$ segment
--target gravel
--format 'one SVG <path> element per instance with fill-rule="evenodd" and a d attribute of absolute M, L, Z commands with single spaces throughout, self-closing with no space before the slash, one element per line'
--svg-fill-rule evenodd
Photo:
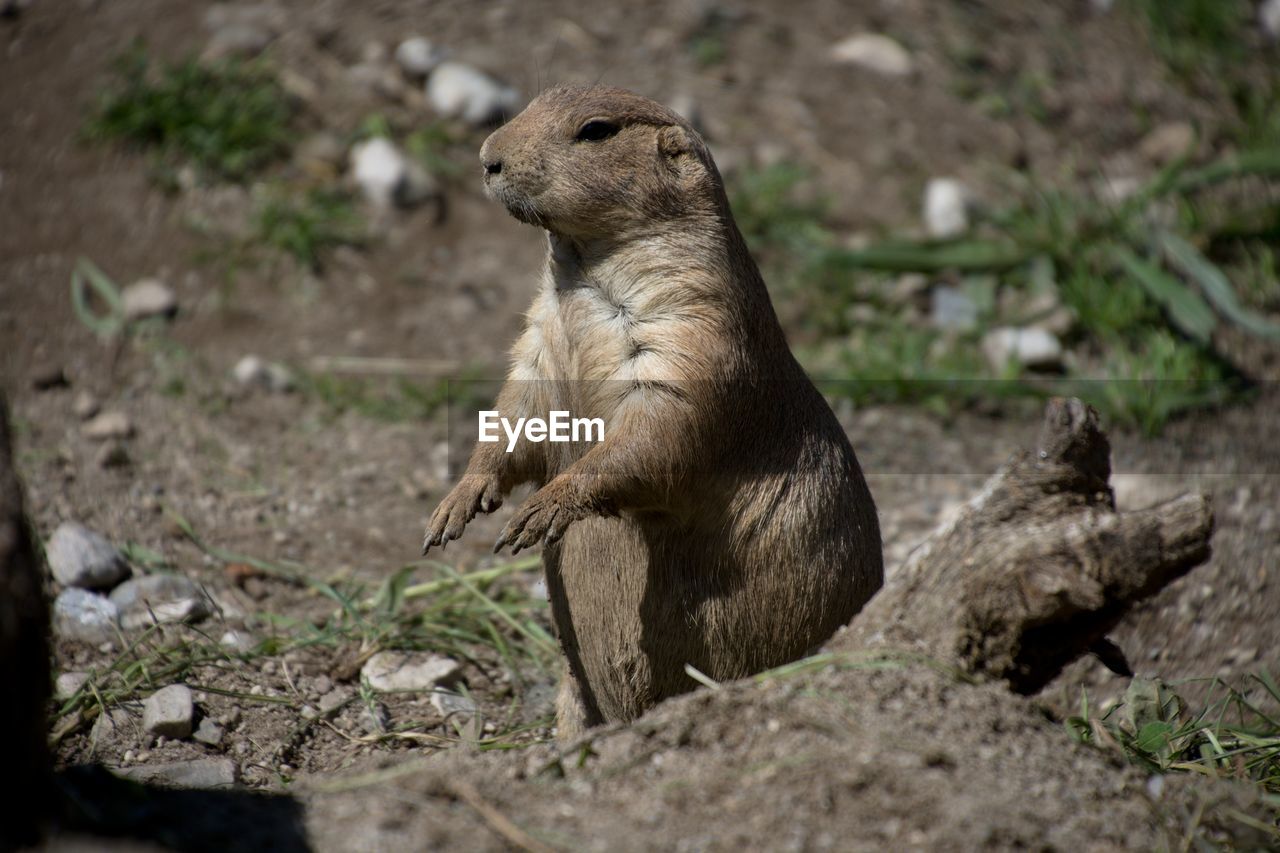
<path fill-rule="evenodd" d="M 63 522 L 55 530 L 45 546 L 47 560 L 55 580 L 64 587 L 76 587 L 84 589 L 110 589 L 128 577 L 131 571 L 122 554 L 103 536 L 76 522 Z"/>
<path fill-rule="evenodd" d="M 1062 366 L 1063 347 L 1057 337 L 1047 330 L 1035 327 L 1027 328 L 1002 327 L 992 330 L 983 337 L 982 348 L 993 370 L 1001 371 L 1012 361 L 1023 367 L 1038 369 L 1052 369 Z"/>
<path fill-rule="evenodd" d="M 353 178 L 368 201 L 379 208 L 400 207 L 412 207 L 440 194 L 438 184 L 422 167 L 402 153 L 398 147 L 388 139 L 377 137 L 352 146 L 350 157 L 350 168 Z"/>
<path fill-rule="evenodd" d="M 519 94 L 514 88 L 504 85 L 478 69 L 460 62 L 448 61 L 439 64 L 427 79 L 426 96 L 431 108 L 443 118 L 460 119 L 470 125 L 478 127 L 494 123 L 515 112 L 520 100 Z"/>
<path fill-rule="evenodd" d="M 175 292 L 164 283 L 156 279 L 143 279 L 126 286 L 121 293 L 122 310 L 126 320 L 133 321 L 155 317 L 173 317 L 178 311 L 178 301 Z"/>
<path fill-rule="evenodd" d="M 956 237 L 966 232 L 969 227 L 969 205 L 970 193 L 964 184 L 954 178 L 932 178 L 926 186 L 923 210 L 926 229 L 930 237 L 944 239 Z"/>
<path fill-rule="evenodd" d="M 143 729 L 153 736 L 175 739 L 185 738 L 192 733 L 194 714 L 194 703 L 191 690 L 186 685 L 174 684 L 160 689 L 147 698 L 143 704 Z"/>
<path fill-rule="evenodd" d="M 154 574 L 132 579 L 122 584 L 111 593 L 110 599 L 119 610 L 121 626 L 127 630 L 148 626 L 154 623 L 195 622 L 209 615 L 211 610 L 207 597 L 197 584 L 184 576 L 164 574 Z"/>
<path fill-rule="evenodd" d="M 425 78 L 444 60 L 447 52 L 424 37 L 414 36 L 403 40 L 397 47 L 394 53 L 395 60 L 405 74 L 412 77 Z"/>
<path fill-rule="evenodd" d="M 75 587 L 62 590 L 55 600 L 53 608 L 53 620 L 55 633 L 61 638 L 95 645 L 114 641 L 117 637 L 117 627 L 119 619 L 119 610 L 111 600 L 99 594 Z"/>
<path fill-rule="evenodd" d="M 362 668 L 361 675 L 374 690 L 384 691 L 413 690 L 420 691 L 449 686 L 457 682 L 461 675 L 461 664 L 450 658 L 432 653 L 385 651 L 373 655 Z"/>
<path fill-rule="evenodd" d="M 885 35 L 874 33 L 857 33 L 833 45 L 830 50 L 830 57 L 838 63 L 852 65 L 888 77 L 907 77 L 915 71 L 915 62 L 911 55 L 901 44 Z"/>
<path fill-rule="evenodd" d="M 109 411 L 100 413 L 85 423 L 81 429 L 82 433 L 86 438 L 97 441 L 105 441 L 111 439 L 126 439 L 132 437 L 135 431 L 132 422 L 125 414 L 115 411 Z"/>

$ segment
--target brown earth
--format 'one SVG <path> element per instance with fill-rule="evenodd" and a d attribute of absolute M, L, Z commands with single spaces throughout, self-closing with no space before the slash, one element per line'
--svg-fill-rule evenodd
<path fill-rule="evenodd" d="M 77 139 L 114 58 L 139 36 L 160 56 L 177 57 L 201 50 L 203 3 L 39 1 L 0 24 L 0 379 L 12 402 L 29 512 L 41 537 L 68 518 L 156 551 L 219 598 L 225 622 L 202 631 L 324 619 L 335 605 L 304 587 L 266 577 L 247 593 L 173 525 L 168 507 L 220 549 L 308 566 L 319 577 L 379 580 L 416 558 L 422 518 L 447 487 L 444 419 L 384 422 L 304 394 L 277 395 L 238 388 L 227 372 L 247 352 L 305 367 L 316 356 L 382 356 L 477 367 L 492 376 L 519 324 L 542 252 L 542 238 L 484 200 L 468 160 L 484 133 L 459 134 L 464 177 L 449 180 L 444 221 L 423 210 L 386 220 L 365 250 L 340 250 L 317 272 L 284 260 L 235 270 L 199 259 L 216 242 L 189 227 L 200 213 L 234 233 L 251 200 L 240 188 L 159 189 L 144 155 Z M 504 845 L 500 812 L 549 845 L 637 848 L 969 846 L 1147 847 L 1218 829 L 1196 824 L 1195 802 L 1252 795 L 1171 780 L 1163 799 L 1151 797 L 1143 775 L 1108 754 L 1073 744 L 1055 719 L 1077 707 L 1082 684 L 1094 699 L 1117 697 L 1124 683 L 1090 659 L 1077 664 L 1033 702 L 923 669 L 829 672 L 696 694 L 599 739 L 581 770 L 543 746 L 498 755 L 363 738 L 358 701 L 342 709 L 329 726 L 305 725 L 296 708 L 344 681 L 346 649 L 314 648 L 199 677 L 208 688 L 291 697 L 295 704 L 251 702 L 210 692 L 198 698 L 203 714 L 235 721 L 220 750 L 187 741 L 148 745 L 128 731 L 93 745 L 86 725 L 60 742 L 60 764 L 174 761 L 226 752 L 247 787 L 299 795 L 311 844 L 328 849 Z M 722 167 L 790 158 L 814 165 L 834 202 L 837 224 L 852 233 L 912 224 L 926 178 L 952 173 L 989 192 L 1002 169 L 1024 166 L 1048 180 L 1089 181 L 1100 171 L 1143 170 L 1136 142 L 1156 122 L 1193 117 L 1211 146 L 1224 122 L 1211 94 L 1191 96 L 1171 77 L 1128 15 L 1089 13 L 1089 3 L 963 3 L 611 4 L 535 3 L 284 3 L 289 26 L 269 51 L 277 63 L 313 84 L 299 125 L 347 134 L 374 110 L 410 124 L 429 114 L 417 99 L 383 101 L 349 84 L 344 70 L 374 41 L 388 46 L 417 31 L 531 92 L 547 81 L 601 79 L 661 98 L 692 96 Z M 1173 423 L 1159 439 L 1113 432 L 1115 482 L 1121 506 L 1137 507 L 1194 487 L 1213 493 L 1218 527 L 1212 559 L 1132 614 L 1114 636 L 1140 674 L 1183 680 L 1280 668 L 1280 451 L 1268 440 L 1280 415 L 1280 394 L 1265 388 L 1251 403 Z M 939 417 L 917 409 L 875 407 L 842 413 L 880 507 L 889 570 L 1036 428 L 1036 418 Z M 118 344 L 102 344 L 72 314 L 67 283 L 77 257 L 88 257 L 120 282 L 158 275 L 176 288 L 182 308 L 174 323 Z M 824 59 L 834 39 L 865 28 L 895 35 L 918 57 L 915 77 L 888 81 Z M 467 685 L 495 720 L 514 697 L 521 720 L 546 719 L 550 676 L 520 692 L 484 657 L 466 663 Z M 103 468 L 71 405 L 86 390 L 136 424 L 125 467 Z M 1029 72 L 1054 81 L 1038 95 L 1048 118 L 989 117 L 958 92 L 974 84 L 1007 94 Z M 297 812 L 233 799 L 186 805 L 279 824 L 278 842 L 299 840 Z M 483 567 L 512 502 L 446 552 L 456 569 Z M 450 732 L 421 697 L 386 697 L 389 715 Z M 57 670 L 99 667 L 116 652 L 59 642 Z M 725 61 L 702 68 L 688 43 L 711 32 L 724 43 Z M 37 392 L 32 381 L 57 366 L 70 385 Z M 335 775 L 390 766 L 390 778 Z"/>

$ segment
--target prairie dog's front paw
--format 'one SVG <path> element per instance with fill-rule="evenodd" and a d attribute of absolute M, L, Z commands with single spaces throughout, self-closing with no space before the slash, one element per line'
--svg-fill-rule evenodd
<path fill-rule="evenodd" d="M 423 546 L 423 554 L 427 553 L 431 547 L 436 545 L 445 546 L 447 542 L 461 537 L 464 528 L 479 512 L 490 513 L 502 505 L 501 483 L 495 478 L 466 474 L 438 506 L 427 523 Z"/>
<path fill-rule="evenodd" d="M 494 546 L 495 553 L 508 544 L 514 553 L 542 542 L 553 543 L 560 539 L 569 525 L 592 514 L 611 515 L 616 514 L 610 507 L 584 499 L 571 487 L 561 482 L 553 481 L 530 497 L 519 509 L 503 530 Z"/>

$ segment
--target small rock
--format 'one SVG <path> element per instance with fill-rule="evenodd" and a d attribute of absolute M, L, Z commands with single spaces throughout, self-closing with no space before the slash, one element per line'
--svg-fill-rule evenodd
<path fill-rule="evenodd" d="M 1280 41 L 1280 0 L 1266 0 L 1258 7 L 1258 16 L 1259 24 L 1266 36 L 1273 41 Z"/>
<path fill-rule="evenodd" d="M 178 302 L 174 291 L 158 279 L 143 279 L 126 286 L 121 293 L 123 315 L 126 320 L 133 321 L 154 317 L 172 317 L 178 311 Z"/>
<path fill-rule="evenodd" d="M 216 789 L 233 787 L 236 783 L 237 769 L 235 762 L 228 758 L 199 759 L 160 764 L 141 765 L 133 767 L 114 769 L 117 775 L 143 783 L 180 788 L 197 789 Z"/>
<path fill-rule="evenodd" d="M 369 202 L 384 208 L 393 206 L 412 207 L 438 194 L 439 189 L 434 179 L 419 165 L 405 156 L 391 141 L 381 137 L 376 137 L 354 145 L 350 155 L 352 176 Z"/>
<path fill-rule="evenodd" d="M 379 702 L 375 702 L 370 706 L 364 707 L 360 716 L 360 725 L 368 734 L 378 734 L 386 731 L 390 724 L 391 720 L 389 711 L 385 705 Z"/>
<path fill-rule="evenodd" d="M 219 642 L 221 646 L 238 651 L 247 651 L 253 648 L 256 642 L 252 636 L 243 631 L 229 630 L 222 635 Z"/>
<path fill-rule="evenodd" d="M 942 330 L 969 331 L 976 328 L 978 320 L 978 306 L 970 296 L 962 290 L 948 286 L 939 286 L 933 289 L 931 321 L 934 327 Z"/>
<path fill-rule="evenodd" d="M 316 695 L 323 695 L 331 691 L 334 687 L 332 679 L 328 675 L 320 674 L 312 680 L 311 690 Z"/>
<path fill-rule="evenodd" d="M 458 118 L 472 126 L 483 126 L 503 119 L 505 115 L 513 113 L 519 102 L 519 94 L 515 89 L 502 84 L 483 72 L 460 62 L 447 61 L 439 64 L 427 79 L 426 96 L 431 108 L 443 118 Z"/>
<path fill-rule="evenodd" d="M 189 736 L 192 732 L 194 712 L 194 703 L 191 690 L 184 684 L 172 684 L 157 691 L 143 701 L 143 729 L 154 736 L 180 739 Z"/>
<path fill-rule="evenodd" d="M 983 337 L 982 348 L 993 370 L 1001 373 L 1011 362 L 1024 367 L 1034 369 L 1054 369 L 1060 367 L 1063 351 L 1058 338 L 1046 330 L 1037 328 L 1016 328 L 1004 327 L 995 329 Z"/>
<path fill-rule="evenodd" d="M 445 58 L 447 52 L 420 35 L 403 40 L 397 47 L 394 54 L 395 60 L 406 75 L 419 78 L 426 78 Z"/>
<path fill-rule="evenodd" d="M 100 403 L 92 394 L 86 391 L 81 391 L 76 397 L 72 405 L 72 411 L 80 420 L 86 420 L 92 417 L 98 413 L 100 409 Z"/>
<path fill-rule="evenodd" d="M 294 160 L 301 168 L 315 176 L 324 177 L 331 177 L 337 174 L 340 169 L 346 153 L 345 145 L 337 135 L 327 132 L 320 132 L 312 135 L 301 141 L 295 149 Z"/>
<path fill-rule="evenodd" d="M 232 57 L 252 58 L 262 52 L 274 38 L 274 33 L 264 28 L 244 23 L 231 23 L 214 31 L 201 55 L 207 62 Z"/>
<path fill-rule="evenodd" d="M 447 657 L 431 653 L 384 651 L 374 655 L 366 662 L 361 671 L 362 679 L 366 680 L 373 689 L 380 691 L 412 690 L 423 691 L 456 683 L 461 675 L 461 664 Z"/>
<path fill-rule="evenodd" d="M 110 469 L 126 467 L 131 464 L 131 459 L 125 446 L 117 441 L 113 441 L 101 447 L 95 457 L 96 464 L 103 469 Z"/>
<path fill-rule="evenodd" d="M 832 46 L 830 56 L 834 61 L 844 64 L 851 64 L 885 76 L 898 77 L 910 76 L 914 71 L 915 64 L 911 55 L 900 43 L 882 34 L 870 33 L 859 33 L 843 40 Z"/>
<path fill-rule="evenodd" d="M 328 715 L 345 704 L 350 699 L 352 695 L 351 691 L 343 688 L 336 688 L 320 697 L 318 704 L 321 715 Z"/>
<path fill-rule="evenodd" d="M 101 535 L 76 522 L 62 522 L 45 545 L 46 557 L 55 580 L 64 587 L 77 587 L 85 589 L 109 589 L 129 576 L 131 571 L 122 554 Z"/>
<path fill-rule="evenodd" d="M 70 587 L 62 591 L 55 600 L 53 610 L 54 629 L 59 637 L 96 645 L 111 642 L 118 638 L 119 609 L 111 600 L 101 595 L 80 588 Z"/>
<path fill-rule="evenodd" d="M 56 699 L 65 701 L 75 695 L 89 679 L 89 673 L 85 672 L 71 671 L 59 674 L 55 680 L 54 693 Z"/>
<path fill-rule="evenodd" d="M 470 698 L 454 692 L 445 690 L 437 690 L 431 694 L 431 704 L 440 714 L 447 718 L 457 716 L 463 721 L 467 720 L 477 712 L 477 704 Z"/>
<path fill-rule="evenodd" d="M 209 717 L 204 717 L 192 735 L 193 739 L 212 747 L 217 747 L 221 745 L 225 732 L 222 726 Z"/>
<path fill-rule="evenodd" d="M 91 740 L 95 745 L 124 738 L 135 740 L 139 733 L 134 715 L 123 708 L 117 707 L 110 709 L 99 715 L 91 731 Z"/>
<path fill-rule="evenodd" d="M 962 183 L 952 178 L 934 178 L 929 181 L 926 187 L 924 203 L 924 217 L 926 229 L 930 237 L 944 239 L 956 237 L 968 230 L 969 224 L 968 212 L 970 193 Z"/>
<path fill-rule="evenodd" d="M 134 434 L 134 427 L 126 415 L 120 412 L 108 411 L 100 414 L 85 423 L 81 429 L 83 435 L 87 438 L 92 440 L 103 441 L 111 439 L 128 439 Z"/>
<path fill-rule="evenodd" d="M 31 385 L 34 390 L 41 391 L 69 386 L 70 382 L 63 367 L 55 364 L 38 367 L 32 374 Z"/>
<path fill-rule="evenodd" d="M 209 615 L 211 611 L 207 597 L 197 584 L 184 576 L 165 574 L 153 574 L 128 580 L 112 591 L 110 599 L 120 611 L 120 624 L 127 630 L 148 626 L 154 622 L 163 623 L 184 621 L 195 622 Z"/>
<path fill-rule="evenodd" d="M 296 383 L 292 373 L 287 366 L 276 362 L 268 362 L 255 355 L 248 355 L 239 360 L 232 370 L 233 377 L 240 385 L 261 387 L 276 393 L 286 393 L 294 389 Z"/>
<path fill-rule="evenodd" d="M 1139 144 L 1139 150 L 1143 157 L 1156 165 L 1161 166 L 1171 163 L 1188 153 L 1196 142 L 1196 130 L 1190 123 L 1182 121 L 1161 124 L 1148 133 Z"/>

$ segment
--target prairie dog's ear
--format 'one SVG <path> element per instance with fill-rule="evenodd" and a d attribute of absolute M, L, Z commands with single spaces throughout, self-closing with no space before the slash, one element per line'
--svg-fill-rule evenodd
<path fill-rule="evenodd" d="M 681 155 L 690 153 L 693 149 L 693 143 L 687 131 L 679 125 L 670 125 L 661 128 L 658 134 L 658 149 L 665 156 L 673 159 Z"/>

